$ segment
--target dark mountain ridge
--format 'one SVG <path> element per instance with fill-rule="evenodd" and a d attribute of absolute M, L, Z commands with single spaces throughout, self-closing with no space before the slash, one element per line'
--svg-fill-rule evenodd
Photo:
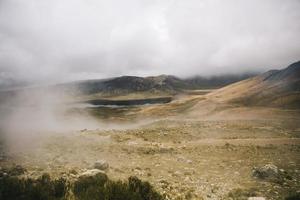
<path fill-rule="evenodd" d="M 172 94 L 188 89 L 197 89 L 218 88 L 228 84 L 248 78 L 254 76 L 253 74 L 248 74 L 246 75 L 237 75 L 215 76 L 210 78 L 206 78 L 198 76 L 193 78 L 181 79 L 177 77 L 170 75 L 164 75 L 144 77 L 132 76 L 123 76 L 107 79 L 90 80 L 73 82 L 71 83 L 60 84 L 56 86 L 73 93 L 76 91 L 86 95 L 98 93 L 115 95 L 119 94 L 123 94 L 137 92 L 143 92 L 158 93 L 160 92 Z"/>

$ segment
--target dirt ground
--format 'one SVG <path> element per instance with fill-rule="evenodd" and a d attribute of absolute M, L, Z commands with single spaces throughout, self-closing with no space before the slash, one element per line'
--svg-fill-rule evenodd
<path fill-rule="evenodd" d="M 146 120 L 131 122 L 117 122 L 117 127 L 106 129 L 80 130 L 72 132 L 58 134 L 30 141 L 32 147 L 22 151 L 8 150 L 5 158 L 0 163 L 3 166 L 19 164 L 27 168 L 27 176 L 37 176 L 45 172 L 49 173 L 53 176 L 64 176 L 72 179 L 91 167 L 98 160 L 106 160 L 109 164 L 109 168 L 106 172 L 112 179 L 125 179 L 132 175 L 136 176 L 153 184 L 155 188 L 169 199 L 246 199 L 250 196 L 261 196 L 267 199 L 283 199 L 291 193 L 300 191 L 300 111 L 253 107 L 253 108 L 215 103 L 201 97 L 194 96 L 189 98 L 188 102 L 178 100 L 177 104 L 150 106 L 139 109 L 135 108 L 133 112 L 138 112 L 141 120 L 144 115 Z M 280 182 L 260 179 L 253 176 L 253 169 L 268 164 L 273 164 L 286 175 Z M 165 115 L 155 116 L 159 111 L 164 112 Z M 129 110 L 123 116 L 132 116 Z M 129 123 L 135 126 L 125 126 Z M 161 110 L 167 107 L 167 111 Z"/>

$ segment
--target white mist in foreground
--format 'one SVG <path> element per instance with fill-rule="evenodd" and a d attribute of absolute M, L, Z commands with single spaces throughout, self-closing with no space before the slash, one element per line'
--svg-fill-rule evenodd
<path fill-rule="evenodd" d="M 13 95 L 13 97 L 5 102 L 1 102 L 0 107 L 0 112 L 1 116 L 0 121 L 1 139 L 3 139 L 9 148 L 14 148 L 21 149 L 25 146 L 32 147 L 39 139 L 54 135 L 66 134 L 83 129 L 94 129 L 101 128 L 101 123 L 86 113 L 77 113 L 71 110 L 69 105 L 68 107 L 66 103 L 68 99 L 64 94 L 47 90 L 32 90 L 28 91 L 23 91 Z"/>

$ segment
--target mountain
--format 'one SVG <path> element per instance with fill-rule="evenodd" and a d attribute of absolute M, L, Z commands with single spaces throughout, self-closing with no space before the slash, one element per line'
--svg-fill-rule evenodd
<path fill-rule="evenodd" d="M 243 76 L 237 78 L 237 76 L 221 76 L 210 78 L 195 77 L 187 79 L 181 79 L 177 77 L 169 75 L 160 75 L 158 76 L 141 77 L 135 76 L 122 76 L 113 78 L 105 79 L 85 80 L 60 84 L 45 86 L 41 86 L 13 89 L 12 90 L 8 89 L 0 91 L 0 102 L 9 101 L 9 99 L 13 99 L 16 94 L 24 92 L 28 94 L 47 93 L 53 93 L 63 96 L 73 97 L 92 96 L 92 98 L 98 97 L 117 96 L 127 95 L 130 94 L 134 96 L 135 93 L 139 93 L 141 98 L 144 95 L 150 96 L 152 95 L 157 96 L 173 95 L 181 92 L 184 90 L 214 88 L 222 86 L 224 84 L 233 82 L 242 79 Z"/>
<path fill-rule="evenodd" d="M 235 75 L 232 74 L 215 76 L 207 77 L 199 76 L 195 76 L 184 80 L 194 89 L 208 89 L 219 88 L 236 82 L 247 79 L 248 78 L 253 77 L 257 75 L 257 73 L 247 73 L 243 74 L 239 74 Z"/>
<path fill-rule="evenodd" d="M 115 95 L 132 93 L 137 92 L 163 93 L 174 94 L 179 92 L 185 89 L 196 89 L 219 88 L 225 85 L 248 78 L 254 75 L 246 74 L 248 75 L 233 75 L 215 76 L 210 78 L 206 78 L 198 76 L 191 78 L 183 79 L 173 76 L 169 75 L 151 76 L 147 77 L 127 76 L 123 76 L 114 78 L 106 79 L 90 80 L 80 81 L 69 83 L 57 85 L 56 87 L 60 87 L 66 91 L 73 93 L 75 92 L 86 95 L 94 94 L 98 93 L 106 95 Z"/>
<path fill-rule="evenodd" d="M 131 76 L 123 76 L 109 79 L 89 80 L 70 83 L 61 84 L 54 87 L 59 87 L 67 91 L 72 92 L 77 91 L 81 94 L 85 94 L 86 95 L 98 93 L 105 94 L 115 95 L 122 94 L 126 94 L 136 92 L 151 92 L 155 93 L 158 92 L 175 93 L 181 90 L 181 89 L 188 88 L 188 84 L 185 81 L 173 76 L 165 75 L 158 76 L 143 77 Z"/>
<path fill-rule="evenodd" d="M 265 73 L 230 85 L 220 89 L 208 95 L 218 101 L 222 101 L 241 104 L 249 106 L 270 106 L 290 108 L 300 108 L 300 61 L 298 61 L 281 70 L 272 70 Z"/>

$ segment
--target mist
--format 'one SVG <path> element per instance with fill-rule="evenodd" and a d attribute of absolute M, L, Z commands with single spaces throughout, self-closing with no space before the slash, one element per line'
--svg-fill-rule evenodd
<path fill-rule="evenodd" d="M 199 75 L 206 76 L 263 71 L 285 66 L 300 59 L 300 42 L 298 38 L 300 33 L 300 2 L 296 0 L 283 1 L 279 0 L 225 1 L 197 0 L 184 1 L 174 0 L 155 1 L 139 0 L 122 1 L 118 0 L 108 1 L 84 0 L 56 0 L 48 1 L 26 0 L 1 0 L 0 8 L 0 84 L 5 87 L 13 85 L 32 84 L 45 84 L 87 79 L 95 79 L 123 75 L 133 75 L 144 76 L 164 74 L 169 74 L 184 77 Z"/>
<path fill-rule="evenodd" d="M 88 114 L 83 112 L 80 113 L 72 112 L 72 107 L 66 103 L 70 100 L 66 94 L 48 89 L 42 88 L 38 88 L 32 89 L 14 91 L 9 94 L 0 94 L 6 97 L 1 99 L 0 110 L 0 130 L 1 132 L 0 137 L 10 151 L 23 151 L 27 149 L 35 149 L 40 143 L 44 139 L 50 136 L 60 136 L 75 133 L 83 129 L 89 129 L 104 128 L 105 126 Z"/>
<path fill-rule="evenodd" d="M 229 1 L 194 0 L 188 1 L 167 0 L 163 1 L 133 0 L 128 1 L 64 0 L 43 1 L 31 0 L 26 1 L 18 0 L 1 0 L 0 8 L 0 88 L 22 87 L 26 85 L 36 85 L 38 88 L 20 90 L 12 96 L 6 96 L 6 100 L 1 102 L 1 130 L 8 141 L 29 141 L 37 137 L 86 129 L 102 128 L 109 125 L 100 122 L 87 114 L 68 112 L 71 108 L 66 104 L 73 98 L 62 92 L 40 89 L 39 86 L 71 81 L 89 79 L 97 79 L 125 75 L 149 76 L 163 74 L 175 75 L 183 78 L 195 76 L 216 76 L 224 74 L 240 74 L 264 71 L 286 66 L 300 57 L 300 42 L 298 38 L 300 33 L 300 2 L 296 0 L 284 1 L 275 0 Z"/>

